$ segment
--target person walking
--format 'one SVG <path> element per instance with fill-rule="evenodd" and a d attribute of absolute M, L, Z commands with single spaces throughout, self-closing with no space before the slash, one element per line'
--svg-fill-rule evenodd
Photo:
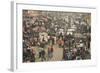
<path fill-rule="evenodd" d="M 45 55 L 45 51 L 44 48 L 41 52 L 41 61 L 45 61 L 46 60 Z"/>
<path fill-rule="evenodd" d="M 53 46 L 49 47 L 48 48 L 48 60 L 52 58 L 53 56 L 53 50 L 54 52 Z"/>

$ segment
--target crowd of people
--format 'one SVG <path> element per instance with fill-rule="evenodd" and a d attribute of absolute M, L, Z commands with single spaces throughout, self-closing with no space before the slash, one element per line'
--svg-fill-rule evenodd
<path fill-rule="evenodd" d="M 63 55 L 61 60 L 71 60 L 90 59 L 91 57 L 90 47 L 91 39 L 91 26 L 89 20 L 90 22 L 90 16 L 92 16 L 88 13 L 81 13 L 63 12 L 45 11 L 41 11 L 28 10 L 23 10 L 23 62 L 33 62 L 37 61 L 37 53 L 38 55 L 39 61 L 48 61 L 53 57 L 54 51 L 54 45 L 55 45 L 63 50 Z M 37 15 L 35 14 L 34 13 L 34 12 L 36 13 L 37 11 Z M 31 12 L 30 14 L 29 11 L 31 11 Z"/>

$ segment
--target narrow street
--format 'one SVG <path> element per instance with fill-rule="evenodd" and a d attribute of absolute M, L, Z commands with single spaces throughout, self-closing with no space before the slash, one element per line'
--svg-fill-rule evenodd
<path fill-rule="evenodd" d="M 61 61 L 63 56 L 63 49 L 58 47 L 57 45 L 54 45 L 53 53 L 53 57 L 49 59 L 48 58 L 48 51 L 46 47 L 45 49 L 46 55 L 45 53 L 46 60 L 44 61 Z M 39 49 L 36 47 L 32 47 L 32 49 L 34 49 L 36 53 L 36 62 L 40 62 L 41 60 L 39 57 L 39 52 L 38 54 Z"/>

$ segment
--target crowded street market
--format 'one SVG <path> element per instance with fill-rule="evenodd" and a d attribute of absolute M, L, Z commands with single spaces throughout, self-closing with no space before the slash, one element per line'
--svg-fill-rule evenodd
<path fill-rule="evenodd" d="M 91 24 L 91 13 L 75 12 L 56 11 L 51 11 L 37 10 L 23 10 L 22 13 L 23 16 L 22 17 L 23 23 L 22 21 L 23 26 L 22 29 L 23 37 L 22 35 L 23 41 L 22 40 L 23 50 L 23 61 L 24 63 L 31 62 L 54 61 L 62 61 L 79 60 L 86 60 L 91 59 Z"/>

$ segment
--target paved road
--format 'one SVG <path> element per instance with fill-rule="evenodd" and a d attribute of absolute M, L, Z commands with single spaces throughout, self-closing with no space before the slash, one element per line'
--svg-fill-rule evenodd
<path fill-rule="evenodd" d="M 45 49 L 46 53 L 46 61 L 61 61 L 63 56 L 63 52 L 62 48 L 60 48 L 56 45 L 52 46 L 54 47 L 53 57 L 52 58 L 48 60 L 47 48 Z M 37 62 L 41 62 L 41 59 L 38 58 L 38 54 L 39 56 L 38 52 L 39 52 L 38 48 L 35 47 L 34 49 L 32 46 L 32 50 L 33 48 L 36 52 L 37 56 L 36 55 L 36 60 Z"/>
<path fill-rule="evenodd" d="M 55 45 L 54 48 L 53 56 L 50 61 L 61 61 L 63 56 L 63 52 L 62 48 L 60 48 Z"/>

